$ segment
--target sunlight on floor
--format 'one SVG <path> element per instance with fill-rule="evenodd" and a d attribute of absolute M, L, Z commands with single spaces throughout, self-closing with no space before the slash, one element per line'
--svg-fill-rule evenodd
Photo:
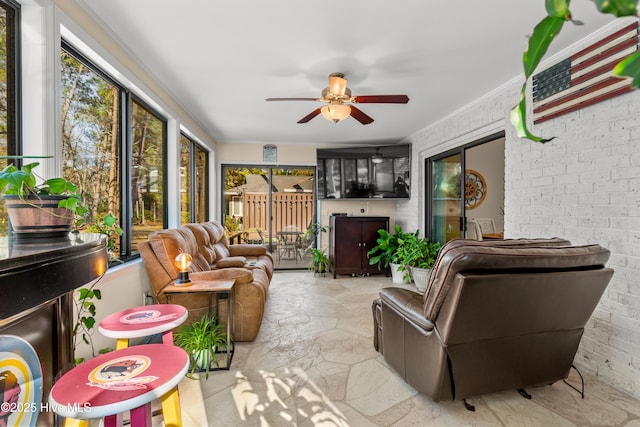
<path fill-rule="evenodd" d="M 249 380 L 239 371 L 235 374 L 236 384 L 231 391 L 241 420 L 245 421 L 254 414 L 259 414 L 261 426 L 271 426 L 261 413 L 274 404 L 279 406 L 279 414 L 283 423 L 278 423 L 279 426 L 289 425 L 296 426 L 299 419 L 309 419 L 316 426 L 329 426 L 348 427 L 346 418 L 324 393 L 307 375 L 301 368 L 284 368 L 285 377 L 280 378 L 275 373 L 263 370 L 259 371 L 264 381 L 265 391 L 262 396 L 256 391 Z M 293 397 L 295 401 L 295 406 L 287 405 L 286 401 Z"/>

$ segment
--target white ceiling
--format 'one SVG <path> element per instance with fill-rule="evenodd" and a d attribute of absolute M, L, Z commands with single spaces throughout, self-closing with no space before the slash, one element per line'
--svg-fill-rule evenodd
<path fill-rule="evenodd" d="M 521 59 L 527 36 L 545 15 L 544 0 L 464 0 L 460 1 L 408 0 L 327 0 L 321 1 L 281 0 L 231 1 L 209 0 L 76 0 L 139 60 L 143 65 L 217 142 L 368 144 L 396 142 L 440 119 L 521 74 Z M 408 94 L 409 104 L 357 104 L 360 109 L 376 120 L 365 127 L 351 117 L 336 125 L 319 116 L 304 125 L 296 122 L 322 104 L 314 102 L 265 102 L 267 97 L 319 97 L 331 72 L 343 72 L 354 95 L 387 94 Z M 614 19 L 598 13 L 591 1 L 572 2 L 574 18 L 586 22 L 582 27 L 567 24 L 555 42 L 551 55 Z"/>

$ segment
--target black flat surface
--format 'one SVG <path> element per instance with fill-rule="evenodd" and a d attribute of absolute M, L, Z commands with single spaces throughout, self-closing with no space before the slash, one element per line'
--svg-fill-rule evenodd
<path fill-rule="evenodd" d="M 107 269 L 108 263 L 106 248 L 106 236 L 93 233 L 82 233 L 78 235 L 70 234 L 70 238 L 30 239 L 14 239 L 0 236 L 0 321 L 51 300 L 82 286 L 101 275 Z"/>

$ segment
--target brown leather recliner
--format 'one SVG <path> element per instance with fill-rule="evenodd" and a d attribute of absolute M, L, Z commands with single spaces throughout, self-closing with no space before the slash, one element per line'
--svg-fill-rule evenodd
<path fill-rule="evenodd" d="M 498 391 L 552 383 L 567 378 L 585 327 L 613 275 L 613 270 L 604 266 L 610 256 L 608 250 L 598 245 L 572 246 L 568 241 L 560 239 L 486 241 L 453 240 L 444 245 L 434 266 L 425 295 L 402 288 L 387 288 L 380 291 L 380 298 L 374 301 L 374 347 L 384 355 L 385 361 L 414 388 L 437 401 L 464 398 Z"/>
<path fill-rule="evenodd" d="M 158 231 L 150 234 L 147 241 L 138 243 L 138 247 L 156 299 L 160 304 L 169 302 L 182 305 L 188 309 L 188 317 L 185 323 L 191 322 L 200 318 L 209 310 L 209 293 L 188 293 L 182 294 L 172 293 L 169 301 L 163 291 L 165 287 L 175 282 L 179 272 L 175 265 L 175 258 L 181 253 L 189 253 L 194 260 L 188 272 L 192 281 L 224 280 L 235 279 L 234 329 L 233 334 L 234 341 L 253 341 L 258 334 L 263 317 L 270 279 L 273 273 L 272 255 L 261 245 L 229 245 L 223 228 L 217 221 L 200 224 L 189 224 L 178 228 Z M 226 319 L 226 304 L 220 304 L 220 320 Z"/>

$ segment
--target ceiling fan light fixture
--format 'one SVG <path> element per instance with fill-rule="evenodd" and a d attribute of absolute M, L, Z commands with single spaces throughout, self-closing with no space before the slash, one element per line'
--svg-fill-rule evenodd
<path fill-rule="evenodd" d="M 379 164 L 383 162 L 383 158 L 381 154 L 379 153 L 379 149 L 376 149 L 375 155 L 374 153 L 371 158 L 372 163 L 377 164 Z"/>
<path fill-rule="evenodd" d="M 341 96 L 345 95 L 345 91 L 347 88 L 346 86 L 348 81 L 344 78 L 344 74 L 340 73 L 333 73 L 329 75 L 329 86 L 328 88 L 330 93 L 334 95 Z"/>
<path fill-rule="evenodd" d="M 336 123 L 345 119 L 350 116 L 351 109 L 348 105 L 337 103 L 333 103 L 321 107 L 321 112 L 324 118 L 333 122 Z"/>

